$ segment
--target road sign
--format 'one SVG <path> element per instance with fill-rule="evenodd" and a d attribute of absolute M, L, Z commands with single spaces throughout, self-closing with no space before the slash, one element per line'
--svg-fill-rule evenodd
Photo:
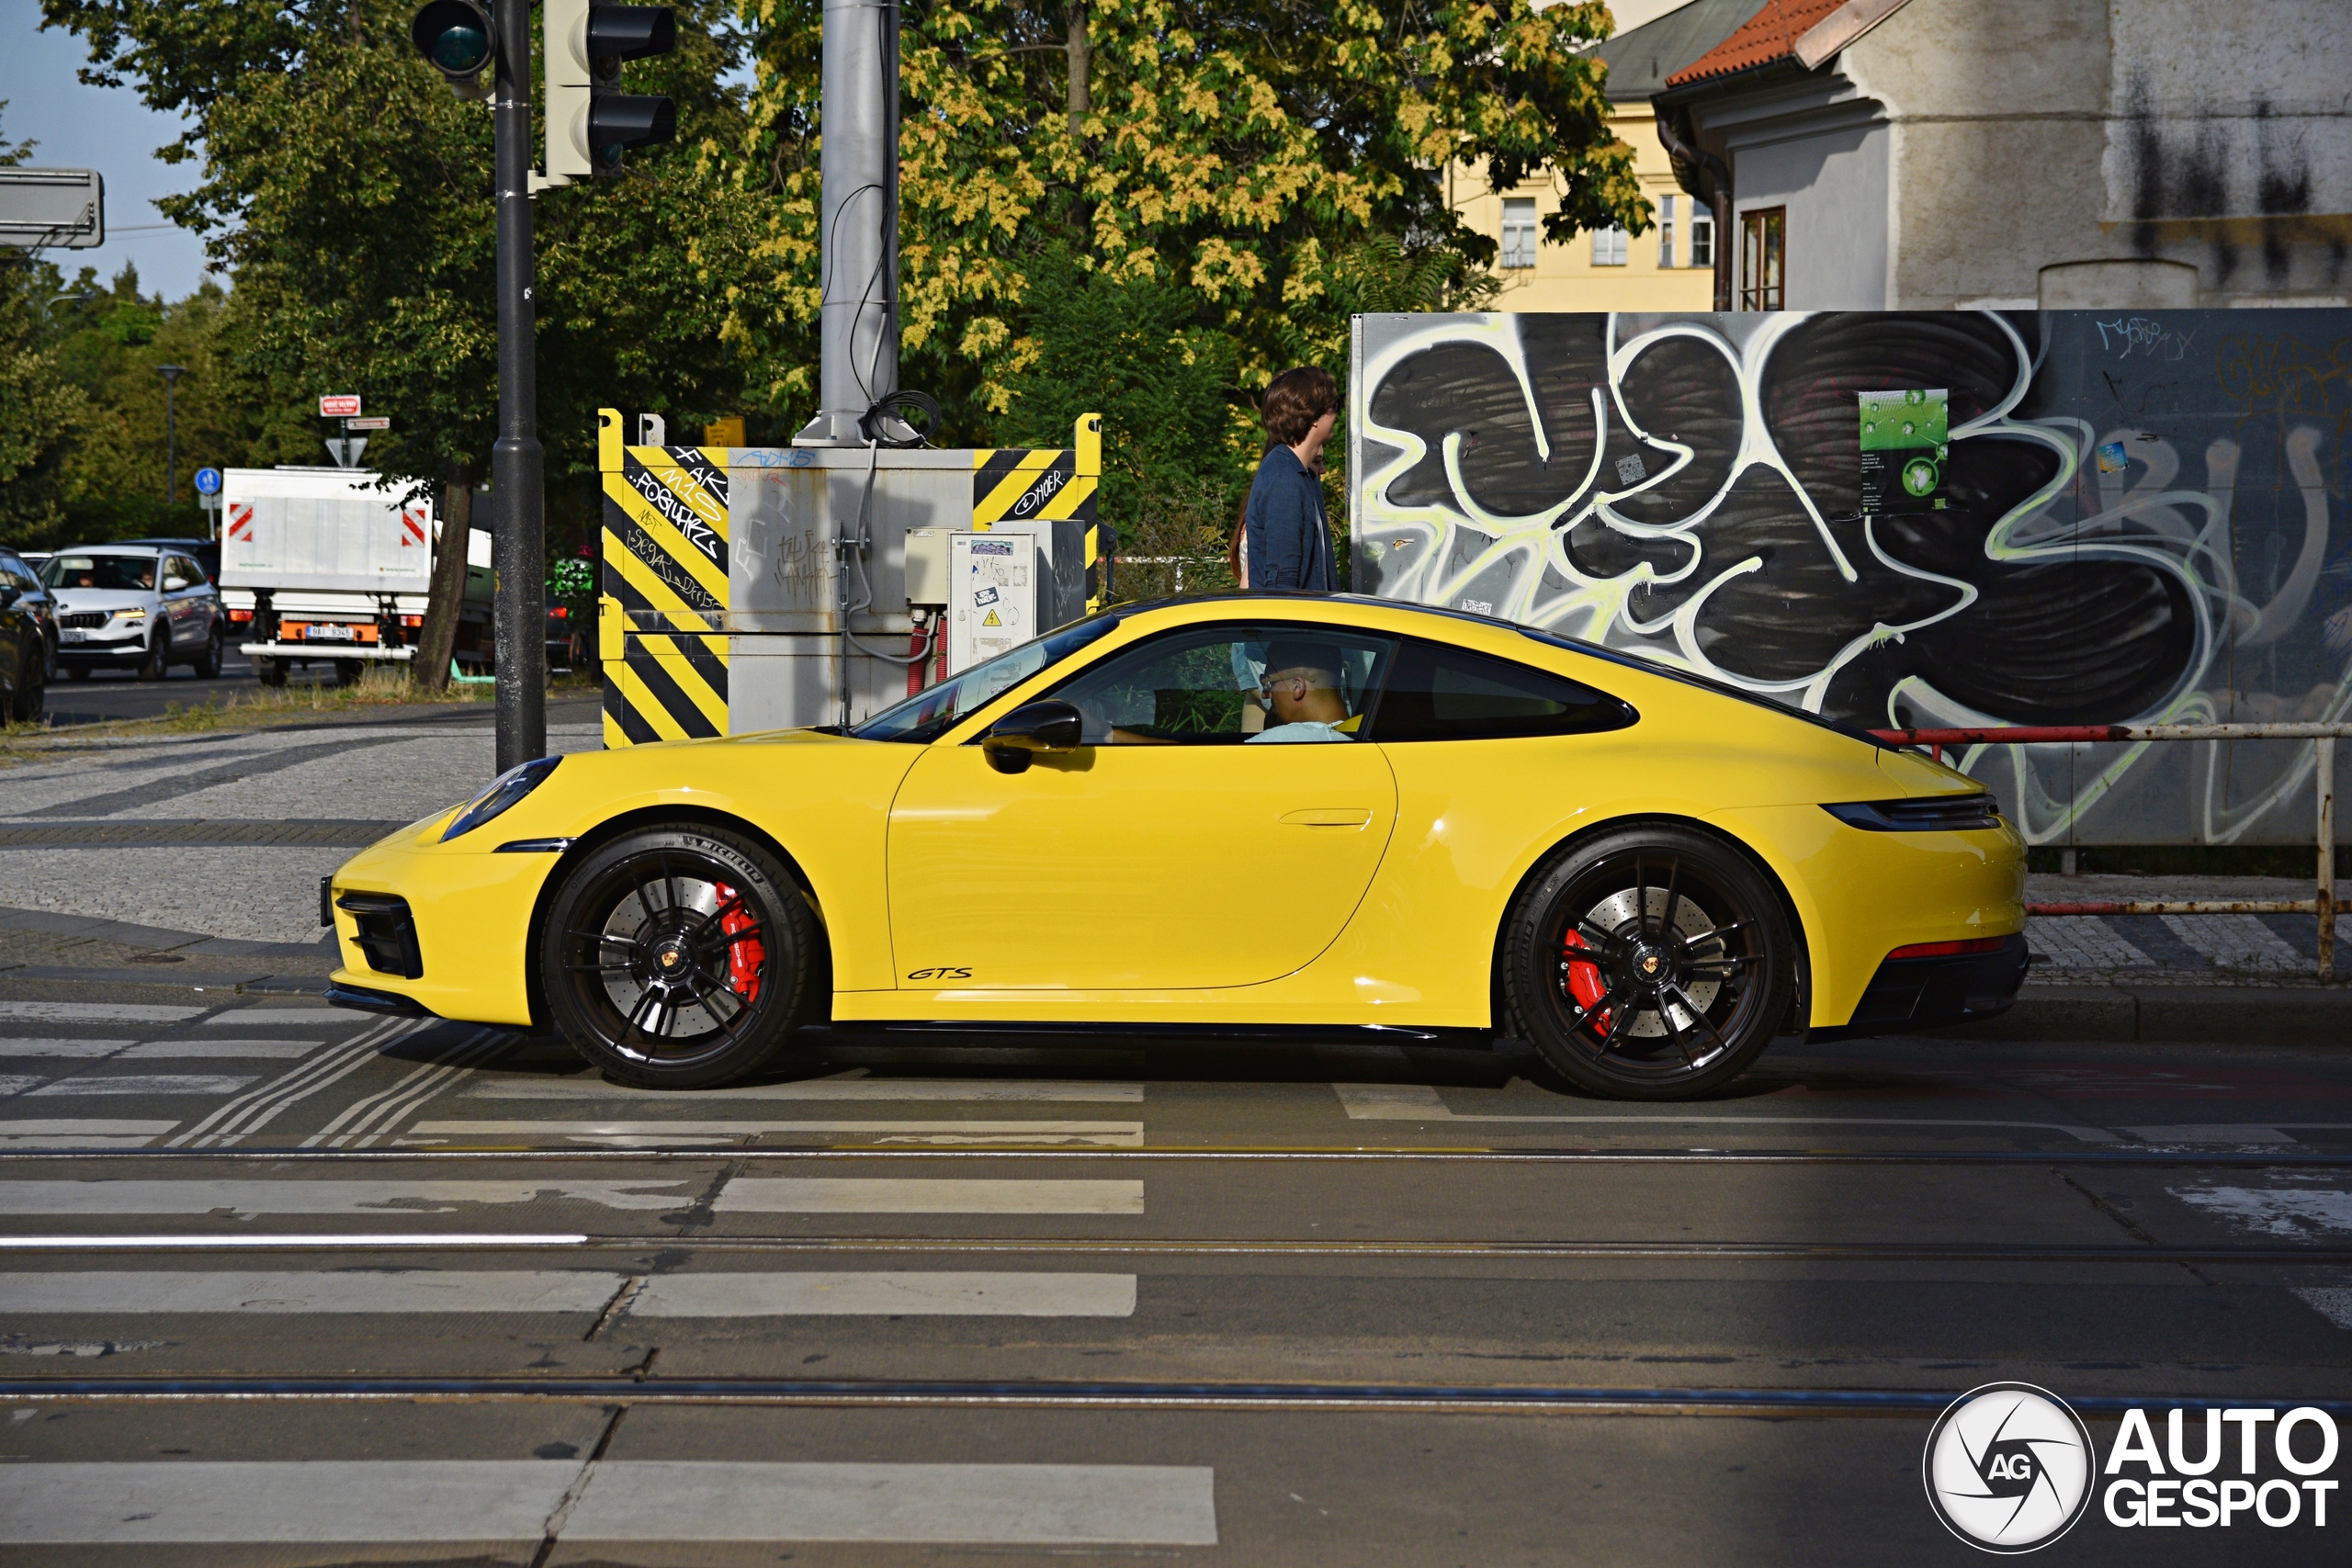
<path fill-rule="evenodd" d="M 390 428 L 391 422 L 389 416 L 346 417 L 342 423 L 346 431 L 385 430 Z"/>
<path fill-rule="evenodd" d="M 356 394 L 322 395 L 319 400 L 319 412 L 321 417 L 356 416 L 362 412 L 362 398 Z"/>
<path fill-rule="evenodd" d="M 20 247 L 83 249 L 99 247 L 105 240 L 103 179 L 96 170 L 0 167 L 0 243 Z"/>
<path fill-rule="evenodd" d="M 338 468 L 356 468 L 368 443 L 365 438 L 356 437 L 339 440 L 329 439 L 324 444 Z"/>
<path fill-rule="evenodd" d="M 209 467 L 198 468 L 195 475 L 193 482 L 195 490 L 201 495 L 209 496 L 217 494 L 221 490 L 222 479 L 220 469 Z"/>

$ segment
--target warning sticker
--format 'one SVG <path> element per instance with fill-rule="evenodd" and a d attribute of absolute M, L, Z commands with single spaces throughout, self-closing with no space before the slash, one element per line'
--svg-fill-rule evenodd
<path fill-rule="evenodd" d="M 980 624 L 984 626 L 992 627 L 1000 626 L 1003 624 L 996 611 L 991 609 Z"/>

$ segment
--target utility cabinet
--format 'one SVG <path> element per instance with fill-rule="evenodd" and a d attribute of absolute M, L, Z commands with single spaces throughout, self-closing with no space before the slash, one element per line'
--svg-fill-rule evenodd
<path fill-rule="evenodd" d="M 1083 615 L 1099 595 L 1104 545 L 1094 505 L 1100 477 L 1100 415 L 1081 416 L 1067 449 L 882 449 L 831 446 L 709 447 L 628 443 L 620 412 L 600 412 L 604 513 L 600 642 L 605 674 L 605 731 L 607 746 L 816 725 L 855 724 L 960 666 L 952 625 L 960 538 L 994 539 L 1028 563 L 1019 642 Z M 979 627 L 992 638 L 1011 626 L 1002 610 L 998 627 Z"/>

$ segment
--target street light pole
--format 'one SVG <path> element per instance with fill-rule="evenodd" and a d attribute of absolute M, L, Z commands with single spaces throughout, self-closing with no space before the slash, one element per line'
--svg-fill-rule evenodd
<path fill-rule="evenodd" d="M 501 773 L 546 754 L 543 448 L 536 434 L 536 368 L 533 218 L 529 183 L 532 147 L 530 0 L 494 0 L 493 21 L 499 38 L 493 97 L 499 344 L 499 434 L 492 454 L 494 602 L 496 766 Z"/>
<path fill-rule="evenodd" d="M 175 500 L 175 396 L 176 380 L 187 372 L 185 367 L 174 365 L 156 367 L 157 372 L 165 379 L 167 399 L 167 460 L 165 502 L 168 506 Z"/>

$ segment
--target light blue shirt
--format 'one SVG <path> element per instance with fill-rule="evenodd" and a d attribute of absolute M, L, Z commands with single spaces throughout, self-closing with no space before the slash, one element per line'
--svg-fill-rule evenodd
<path fill-rule="evenodd" d="M 1312 721 L 1296 721 L 1270 728 L 1248 738 L 1245 743 L 1314 743 L 1338 741 L 1352 741 L 1352 736 L 1340 730 L 1333 724 Z"/>

